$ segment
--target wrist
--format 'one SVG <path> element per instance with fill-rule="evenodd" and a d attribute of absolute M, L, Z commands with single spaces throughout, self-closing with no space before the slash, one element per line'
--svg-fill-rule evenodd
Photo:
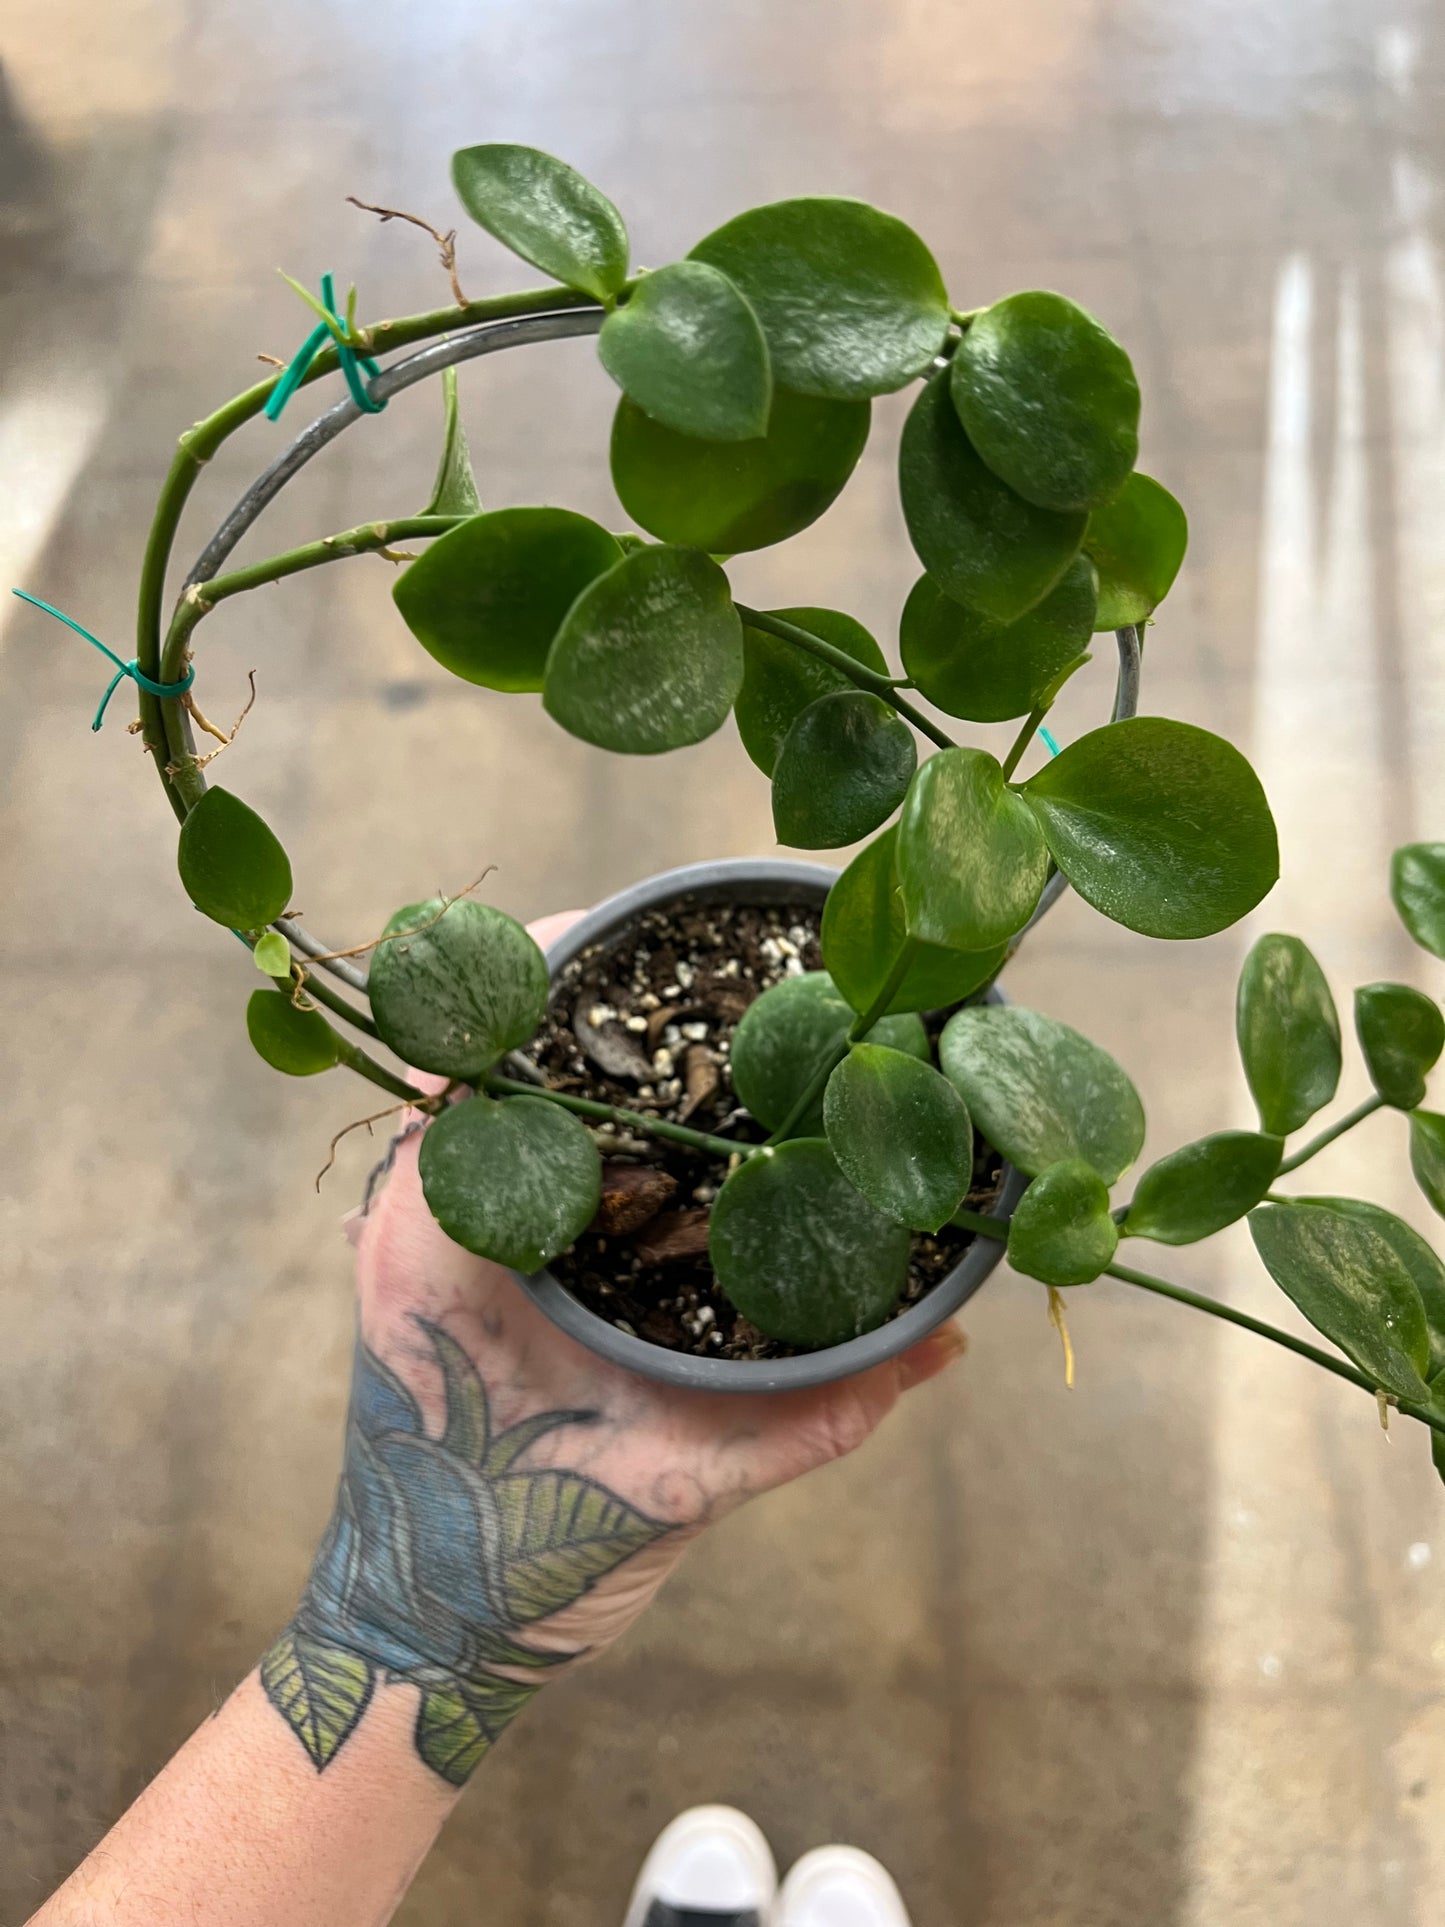
<path fill-rule="evenodd" d="M 593 1478 L 566 1467 L 535 1465 L 532 1451 L 544 1439 L 595 1423 L 596 1413 L 569 1409 L 534 1412 L 507 1427 L 495 1424 L 487 1389 L 471 1355 L 440 1325 L 416 1318 L 428 1361 L 441 1380 L 445 1403 L 430 1424 L 409 1382 L 417 1362 L 408 1356 L 405 1379 L 365 1343 L 358 1344 L 343 1473 L 332 1515 L 295 1617 L 261 1662 L 261 1687 L 319 1772 L 327 1772 L 378 1703 L 408 1689 L 415 1755 L 448 1785 L 459 1786 L 555 1669 L 609 1637 L 646 1602 L 661 1572 L 644 1558 L 613 1591 L 620 1612 L 589 1598 L 580 1619 L 562 1617 L 622 1564 L 648 1548 L 666 1564 L 680 1537 Z"/>
<path fill-rule="evenodd" d="M 413 1756 L 449 1786 L 459 1791 L 489 1749 L 540 1688 L 541 1681 L 509 1678 L 477 1664 L 463 1670 L 441 1665 L 418 1654 L 406 1655 L 390 1635 L 368 1646 L 340 1643 L 334 1617 L 325 1612 L 310 1587 L 296 1616 L 264 1656 L 256 1675 L 263 1694 L 293 1732 L 318 1772 L 325 1772 L 365 1719 L 368 1726 L 380 1720 L 406 1738 Z M 349 1624 L 348 1637 L 365 1641 L 366 1630 Z"/>

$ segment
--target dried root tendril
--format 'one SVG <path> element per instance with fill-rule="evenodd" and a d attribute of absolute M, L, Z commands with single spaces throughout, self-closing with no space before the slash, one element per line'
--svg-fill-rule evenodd
<path fill-rule="evenodd" d="M 338 1146 L 344 1137 L 357 1129 L 365 1128 L 369 1136 L 375 1135 L 372 1128 L 376 1122 L 411 1108 L 410 1101 L 404 1101 L 354 1121 L 346 1126 L 331 1139 L 327 1160 L 315 1178 L 315 1189 L 319 1194 L 323 1179 L 334 1166 Z"/>
<path fill-rule="evenodd" d="M 198 707 L 190 691 L 180 700 L 198 727 L 218 743 L 218 748 L 195 759 L 193 767 L 203 769 L 232 743 L 255 703 L 256 697 L 255 670 L 248 672 L 249 693 L 248 698 L 230 732 L 226 732 L 209 720 Z"/>
<path fill-rule="evenodd" d="M 308 962 L 321 963 L 343 960 L 367 954 L 386 942 L 403 937 L 412 937 L 434 927 L 454 904 L 471 895 L 495 868 L 496 864 L 490 864 L 476 879 L 459 892 L 444 898 L 440 909 L 422 924 L 391 932 L 387 932 L 356 946 L 310 957 Z"/>
<path fill-rule="evenodd" d="M 384 224 L 394 219 L 399 219 L 418 227 L 431 236 L 438 246 L 441 264 L 449 276 L 453 297 L 458 307 L 467 306 L 467 301 L 458 279 L 456 265 L 456 247 L 457 231 L 453 229 L 443 232 L 421 217 L 401 210 L 391 209 L 367 203 L 352 195 L 347 195 L 347 201 L 361 210 L 375 213 Z"/>

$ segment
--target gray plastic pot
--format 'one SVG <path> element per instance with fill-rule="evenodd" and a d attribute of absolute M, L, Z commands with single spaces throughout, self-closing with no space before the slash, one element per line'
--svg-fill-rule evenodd
<path fill-rule="evenodd" d="M 625 1332 L 586 1307 L 547 1269 L 533 1275 L 513 1274 L 535 1304 L 557 1326 L 598 1355 L 653 1380 L 715 1392 L 753 1393 L 792 1390 L 847 1377 L 903 1352 L 952 1315 L 990 1276 L 1004 1255 L 1001 1242 L 980 1238 L 970 1245 L 960 1262 L 917 1304 L 878 1329 L 824 1350 L 773 1360 L 729 1360 L 676 1352 Z M 645 913 L 688 897 L 704 903 L 737 902 L 753 904 L 812 902 L 821 906 L 838 872 L 825 866 L 781 859 L 731 859 L 673 868 L 621 892 L 593 908 L 552 945 L 546 955 L 552 979 L 588 946 L 612 943 Z M 1010 1212 L 1025 1189 L 1026 1179 L 1006 1164 L 999 1208 Z"/>

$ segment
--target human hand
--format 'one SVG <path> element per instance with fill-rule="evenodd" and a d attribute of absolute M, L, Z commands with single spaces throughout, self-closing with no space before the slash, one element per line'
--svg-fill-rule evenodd
<path fill-rule="evenodd" d="M 417 1169 L 422 1119 L 395 1144 L 387 1183 L 355 1230 L 360 1324 L 345 1459 L 335 1510 L 295 1619 L 262 1664 L 263 1687 L 322 1770 L 346 1743 L 379 1684 L 405 1682 L 421 1691 L 413 1741 L 422 1760 L 459 1786 L 508 1722 L 559 1667 L 609 1644 L 640 1614 L 696 1532 L 741 1502 L 853 1450 L 867 1438 L 905 1391 L 934 1376 L 963 1351 L 963 1335 L 947 1324 L 908 1352 L 849 1379 L 788 1394 L 719 1395 L 653 1384 L 595 1356 L 550 1324 L 503 1271 L 447 1239 L 424 1202 Z M 544 918 L 531 932 L 545 948 L 574 918 Z"/>

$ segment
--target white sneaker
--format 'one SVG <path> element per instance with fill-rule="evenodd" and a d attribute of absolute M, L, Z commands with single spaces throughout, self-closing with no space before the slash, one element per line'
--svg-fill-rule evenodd
<path fill-rule="evenodd" d="M 750 1818 L 732 1807 L 715 1805 L 692 1808 L 675 1818 L 658 1837 L 639 1872 L 623 1927 L 701 1927 L 709 1915 L 728 1927 L 768 1927 L 777 1891 L 777 1870 L 765 1836 Z"/>
<path fill-rule="evenodd" d="M 831 1845 L 808 1852 L 789 1870 L 779 1894 L 774 1919 L 775 1927 L 911 1927 L 910 1918 L 898 1888 L 885 1868 L 873 1856 L 853 1847 Z"/>

